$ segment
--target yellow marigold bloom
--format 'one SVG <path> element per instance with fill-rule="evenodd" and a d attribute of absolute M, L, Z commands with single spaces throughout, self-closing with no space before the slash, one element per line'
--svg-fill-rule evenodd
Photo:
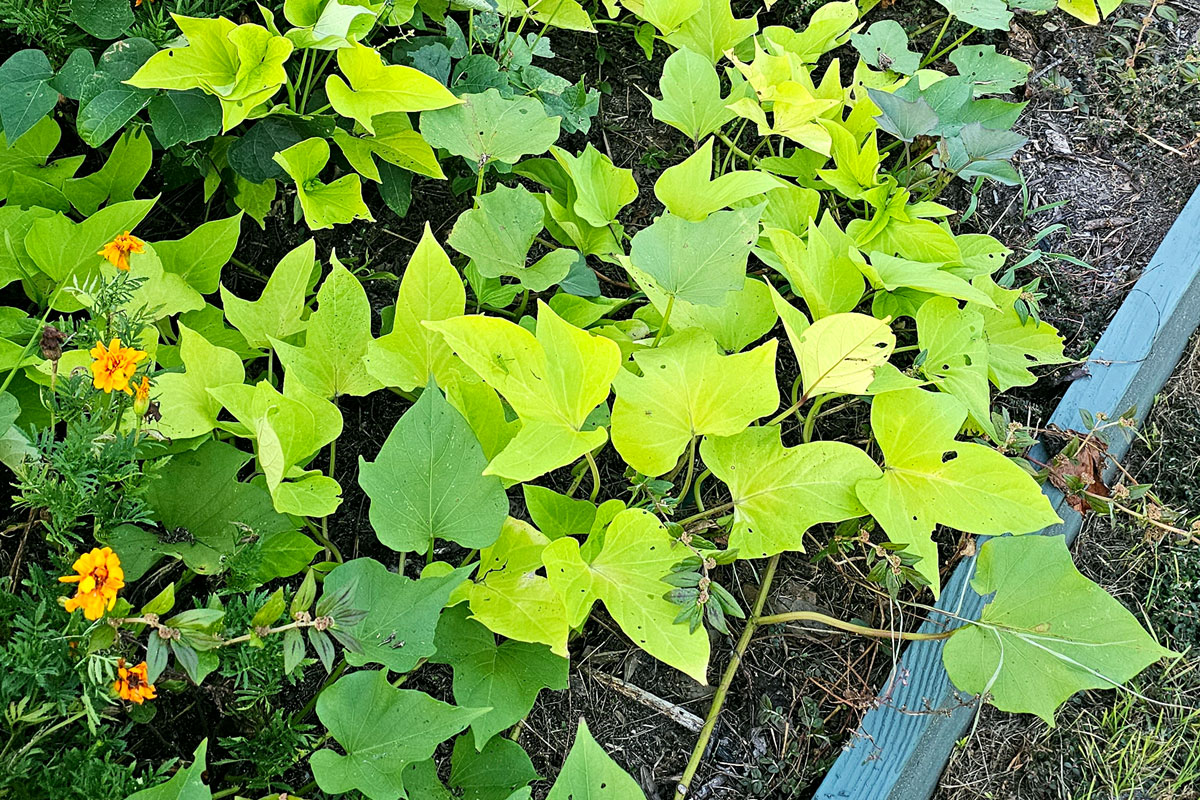
<path fill-rule="evenodd" d="M 129 382 L 137 368 L 137 364 L 147 356 L 147 352 L 121 346 L 120 339 L 112 339 L 107 350 L 101 341 L 89 352 L 94 360 L 91 366 L 95 387 L 108 393 L 117 390 L 133 395 L 133 390 L 129 387 Z"/>
<path fill-rule="evenodd" d="M 81 607 L 87 620 L 99 620 L 106 610 L 111 610 L 115 605 L 118 591 L 124 587 L 124 575 L 117 554 L 109 547 L 94 549 L 80 556 L 72 566 L 77 574 L 60 577 L 58 581 L 66 583 L 78 583 L 76 595 L 66 601 L 64 608 L 69 613 Z"/>
<path fill-rule="evenodd" d="M 97 254 L 102 256 L 119 270 L 126 271 L 130 270 L 129 253 L 144 254 L 144 242 L 131 234 L 128 230 L 123 233 L 118 235 L 110 242 L 104 245 Z"/>
<path fill-rule="evenodd" d="M 150 401 L 149 397 L 150 383 L 148 376 L 143 375 L 140 383 L 135 386 L 135 390 L 133 406 L 134 413 L 139 417 L 143 416 L 149 407 Z"/>
<path fill-rule="evenodd" d="M 124 659 L 118 659 L 118 680 L 114 682 L 113 689 L 122 700 L 126 700 L 140 705 L 147 699 L 153 699 L 157 696 L 155 686 L 149 682 L 147 673 L 148 667 L 145 661 L 135 666 L 128 667 Z"/>

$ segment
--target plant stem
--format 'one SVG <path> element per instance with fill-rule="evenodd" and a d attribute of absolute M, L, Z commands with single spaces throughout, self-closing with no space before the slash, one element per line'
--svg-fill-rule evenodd
<path fill-rule="evenodd" d="M 662 321 L 653 341 L 651 347 L 653 348 L 657 347 L 668 325 L 675 300 L 675 295 L 673 294 L 668 297 L 667 307 L 664 312 Z"/>
<path fill-rule="evenodd" d="M 921 63 L 923 66 L 931 61 L 930 55 L 936 50 L 948 28 L 951 21 L 951 15 L 947 15 L 944 20 L 938 33 Z M 914 33 L 914 37 L 917 35 Z"/>
<path fill-rule="evenodd" d="M 767 566 L 766 573 L 758 591 L 752 614 L 744 629 L 723 675 L 696 744 L 676 790 L 673 800 L 684 800 L 688 790 L 702 759 L 733 680 L 740 665 L 745 652 L 759 624 L 758 620 L 762 612 L 780 558 L 778 554 L 770 558 Z"/>
<path fill-rule="evenodd" d="M 805 418 L 803 429 L 802 440 L 805 443 L 809 443 L 812 439 L 814 426 L 820 409 L 828 400 L 842 396 L 841 394 L 835 393 L 828 393 L 817 398 L 809 409 Z"/>
<path fill-rule="evenodd" d="M 322 691 L 334 682 L 347 668 L 348 664 L 343 657 L 338 664 L 306 704 L 291 718 L 293 722 L 302 722 L 313 710 Z"/>
<path fill-rule="evenodd" d="M 807 393 L 803 395 L 786 409 L 773 417 L 767 421 L 766 425 L 776 425 L 801 408 L 808 399 Z"/>
<path fill-rule="evenodd" d="M 933 640 L 947 639 L 959 629 L 953 629 L 935 633 L 896 631 L 874 628 L 844 621 L 834 617 L 817 612 L 805 611 L 798 611 L 758 617 L 755 622 L 760 626 L 774 624 L 805 621 L 818 622 L 848 632 L 871 637 L 910 641 Z"/>
<path fill-rule="evenodd" d="M 935 62 L 947 53 L 953 50 L 965 41 L 978 30 L 977 27 L 972 26 L 967 32 L 950 44 L 934 55 L 923 60 L 921 66 L 924 67 L 931 63 Z"/>
<path fill-rule="evenodd" d="M 479 200 L 480 195 L 483 193 L 486 164 L 479 166 L 478 170 L 477 183 L 476 187 L 474 207 L 478 208 Z"/>
<path fill-rule="evenodd" d="M 757 160 L 752 156 L 741 149 L 722 131 L 717 131 L 715 135 L 721 141 L 734 153 L 743 159 L 752 167 L 756 166 Z"/>
<path fill-rule="evenodd" d="M 231 257 L 230 262 L 240 269 L 265 282 L 269 280 L 268 276 L 262 272 L 236 257 Z"/>
<path fill-rule="evenodd" d="M 600 476 L 597 464 L 591 452 L 589 451 L 584 454 L 590 469 L 593 481 L 593 486 L 589 498 L 591 502 L 595 503 L 598 497 L 600 488 Z"/>
<path fill-rule="evenodd" d="M 685 518 L 678 523 L 683 527 L 690 523 L 695 521 L 719 514 L 734 508 L 734 502 L 728 502 L 697 513 Z"/>

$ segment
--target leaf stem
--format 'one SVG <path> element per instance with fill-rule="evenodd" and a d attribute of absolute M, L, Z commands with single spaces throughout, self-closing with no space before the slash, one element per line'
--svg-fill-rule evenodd
<path fill-rule="evenodd" d="M 692 522 L 722 513 L 729 510 L 733 509 L 735 504 L 732 502 L 728 502 L 697 513 L 685 518 L 678 523 L 683 527 Z"/>
<path fill-rule="evenodd" d="M 584 454 L 590 469 L 593 481 L 593 486 L 589 498 L 592 503 L 595 503 L 598 497 L 600 488 L 600 475 L 597 464 L 591 452 L 589 451 Z"/>
<path fill-rule="evenodd" d="M 931 61 L 930 56 L 936 49 L 941 42 L 951 22 L 952 16 L 948 14 L 943 21 L 940 29 L 921 64 L 923 66 Z M 923 30 L 913 34 L 913 38 L 919 33 L 925 31 Z"/>
<path fill-rule="evenodd" d="M 717 131 L 715 136 L 723 143 L 734 153 L 743 159 L 752 167 L 757 166 L 757 159 L 737 146 L 735 142 L 728 137 L 723 131 Z"/>
<path fill-rule="evenodd" d="M 802 436 L 802 442 L 807 443 L 812 442 L 813 430 L 818 414 L 823 405 L 829 400 L 843 396 L 836 393 L 829 393 L 820 396 L 814 401 L 808 411 L 804 421 Z"/>
<path fill-rule="evenodd" d="M 798 611 L 758 617 L 755 622 L 760 626 L 765 625 L 805 621 L 818 622 L 848 632 L 871 637 L 910 641 L 935 640 L 947 639 L 956 632 L 959 628 L 933 633 L 926 633 L 888 630 L 859 625 L 817 612 L 807 611 Z"/>
<path fill-rule="evenodd" d="M 672 312 L 675 299 L 675 295 L 673 294 L 668 296 L 668 303 L 663 315 L 662 321 L 653 341 L 651 347 L 656 348 L 660 342 L 668 325 L 669 320 Z"/>
<path fill-rule="evenodd" d="M 769 560 L 764 578 L 758 591 L 752 614 L 744 629 L 723 675 L 696 743 L 676 790 L 673 800 L 684 800 L 686 795 L 704 754 L 730 687 L 757 627 L 780 557 L 778 553 Z"/>
<path fill-rule="evenodd" d="M 965 41 L 977 31 L 978 27 L 972 26 L 969 30 L 953 42 L 934 55 L 923 60 L 921 66 L 923 67 L 935 62 L 947 53 L 953 50 Z"/>

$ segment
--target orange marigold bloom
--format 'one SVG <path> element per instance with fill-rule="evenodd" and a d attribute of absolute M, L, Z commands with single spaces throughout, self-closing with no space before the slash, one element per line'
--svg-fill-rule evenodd
<path fill-rule="evenodd" d="M 150 401 L 149 397 L 150 383 L 148 376 L 143 375 L 140 383 L 135 386 L 134 400 L 133 405 L 134 413 L 139 417 L 143 416 L 149 407 Z"/>
<path fill-rule="evenodd" d="M 113 685 L 113 689 L 122 700 L 126 700 L 140 705 L 147 699 L 153 699 L 157 696 L 155 686 L 149 682 L 147 673 L 148 667 L 145 661 L 135 666 L 128 667 L 124 659 L 118 659 L 118 678 Z"/>
<path fill-rule="evenodd" d="M 133 395 L 133 390 L 129 387 L 129 382 L 137 368 L 137 364 L 147 356 L 146 352 L 131 348 L 122 347 L 120 339 L 113 339 L 106 349 L 101 341 L 89 352 L 94 360 L 91 366 L 95 387 L 108 393 L 117 390 Z"/>
<path fill-rule="evenodd" d="M 144 254 L 144 242 L 131 234 L 128 230 L 124 232 L 116 236 L 113 240 L 102 247 L 97 254 L 102 256 L 119 270 L 126 271 L 130 270 L 129 253 Z"/>
<path fill-rule="evenodd" d="M 106 610 L 111 610 L 115 605 L 118 591 L 124 587 L 124 575 L 117 554 L 109 547 L 94 549 L 80 556 L 72 566 L 77 574 L 60 577 L 59 582 L 78 584 L 75 596 L 66 600 L 64 607 L 68 614 L 81 607 L 87 619 L 95 621 L 101 618 Z"/>

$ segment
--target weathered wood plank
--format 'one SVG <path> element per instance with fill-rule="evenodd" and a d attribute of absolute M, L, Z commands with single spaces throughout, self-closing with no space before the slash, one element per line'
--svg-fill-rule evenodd
<path fill-rule="evenodd" d="M 1080 408 L 1114 417 L 1135 406 L 1139 423 L 1174 369 L 1200 319 L 1200 189 L 1196 190 L 1104 333 L 1089 360 L 1090 375 L 1071 384 L 1049 421 L 1063 428 L 1081 428 Z M 921 641 L 910 644 L 880 693 L 880 706 L 868 712 L 850 744 L 827 775 L 816 795 L 817 800 L 921 800 L 932 795 L 956 741 L 965 734 L 976 712 L 975 698 L 958 692 L 950 683 L 941 662 L 942 641 Z M 937 606 L 968 618 L 978 618 L 984 602 L 968 585 L 976 563 L 973 558 L 962 561 L 946 585 Z M 1041 531 L 1046 535 L 1064 535 L 1070 543 L 1081 528 L 1081 516 L 1067 506 L 1061 493 L 1047 486 L 1045 491 L 1064 523 Z M 1126 438 L 1115 434 L 1109 450 L 1117 460 L 1129 450 Z M 933 617 L 920 630 L 937 631 L 956 624 Z M 1046 454 L 1039 446 L 1032 455 L 1042 461 Z M 1106 479 L 1116 470 L 1111 464 Z"/>

